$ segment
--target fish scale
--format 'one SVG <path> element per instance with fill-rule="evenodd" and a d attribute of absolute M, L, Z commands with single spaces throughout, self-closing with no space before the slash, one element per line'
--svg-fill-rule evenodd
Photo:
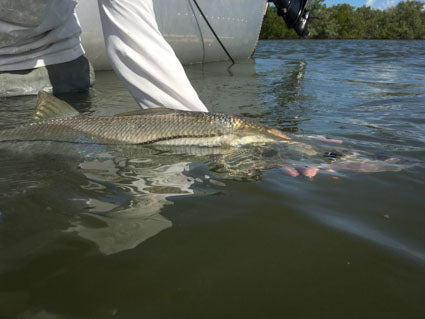
<path fill-rule="evenodd" d="M 38 104 L 35 113 L 35 121 L 12 129 L 0 131 L 0 141 L 31 141 L 35 140 L 73 142 L 84 140 L 91 140 L 95 142 L 114 144 L 142 144 L 165 143 L 169 145 L 192 145 L 213 146 L 237 144 L 242 141 L 249 143 L 254 142 L 265 142 L 275 140 L 290 139 L 279 131 L 267 128 L 236 116 L 223 114 L 180 111 L 167 109 L 142 110 L 134 112 L 125 113 L 110 117 L 90 117 L 84 116 L 64 102 L 44 92 L 40 92 Z"/>

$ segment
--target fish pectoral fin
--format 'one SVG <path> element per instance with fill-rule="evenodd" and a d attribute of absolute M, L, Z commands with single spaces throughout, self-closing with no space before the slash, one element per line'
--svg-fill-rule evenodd
<path fill-rule="evenodd" d="M 42 120 L 56 118 L 60 118 L 71 117 L 76 116 L 81 114 L 67 103 L 63 101 L 44 91 L 40 91 L 38 95 L 38 99 L 37 104 L 33 118 L 36 120 Z"/>
<path fill-rule="evenodd" d="M 143 109 L 127 112 L 116 114 L 113 116 L 129 116 L 144 115 L 163 114 L 173 114 L 181 111 L 173 109 L 171 109 L 161 107 L 163 108 L 157 108 Z"/>

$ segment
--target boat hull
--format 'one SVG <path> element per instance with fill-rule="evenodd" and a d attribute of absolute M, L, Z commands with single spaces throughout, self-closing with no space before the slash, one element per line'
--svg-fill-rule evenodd
<path fill-rule="evenodd" d="M 192 0 L 153 0 L 156 19 L 161 33 L 172 47 L 180 61 L 184 64 L 201 63 L 226 60 L 228 57 L 210 29 L 205 20 Z M 246 59 L 252 56 L 256 47 L 267 2 L 256 0 L 197 0 L 200 7 L 216 33 L 230 54 L 235 59 Z M 81 36 L 86 55 L 96 70 L 105 70 L 112 69 L 106 56 L 97 0 L 85 0 L 78 3 L 77 12 L 83 31 Z"/>

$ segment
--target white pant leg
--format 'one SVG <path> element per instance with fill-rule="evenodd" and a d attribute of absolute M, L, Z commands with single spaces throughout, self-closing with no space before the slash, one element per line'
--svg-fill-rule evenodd
<path fill-rule="evenodd" d="M 121 78 L 137 102 L 144 108 L 164 107 L 184 110 L 199 111 L 208 111 L 198 96 L 187 77 L 183 68 L 171 47 L 165 40 L 159 30 L 155 18 L 152 0 L 98 0 L 107 53 L 114 69 Z"/>

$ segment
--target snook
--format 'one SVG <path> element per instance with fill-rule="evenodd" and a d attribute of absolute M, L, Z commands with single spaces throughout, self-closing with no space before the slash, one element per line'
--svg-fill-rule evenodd
<path fill-rule="evenodd" d="M 108 144 L 154 144 L 208 146 L 208 147 L 229 145 L 230 146 L 252 143 L 261 143 L 279 140 L 290 140 L 290 138 L 278 130 L 270 129 L 235 116 L 220 114 L 180 111 L 163 108 L 144 110 L 120 114 L 110 117 L 88 117 L 81 114 L 65 102 L 45 92 L 39 92 L 38 101 L 34 116 L 34 121 L 16 128 L 0 131 L 0 142 L 9 141 L 52 141 L 75 142 L 98 142 Z"/>

